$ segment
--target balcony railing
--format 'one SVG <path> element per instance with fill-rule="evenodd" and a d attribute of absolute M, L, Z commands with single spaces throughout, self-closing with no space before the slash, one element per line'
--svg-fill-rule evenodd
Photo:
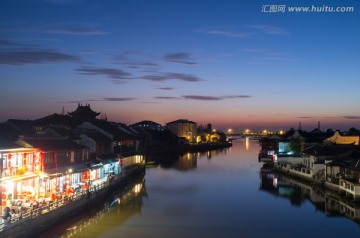
<path fill-rule="evenodd" d="M 15 226 L 20 224 L 26 220 L 35 218 L 49 212 L 55 212 L 59 208 L 67 205 L 76 203 L 85 198 L 90 194 L 94 193 L 97 191 L 101 190 L 110 184 L 107 182 L 103 182 L 91 187 L 87 190 L 83 189 L 68 196 L 64 196 L 60 199 L 53 201 L 44 202 L 37 207 L 31 206 L 33 207 L 26 207 L 12 206 L 8 208 L 13 209 L 17 212 L 12 215 L 11 219 L 6 220 L 2 219 L 3 214 L 2 213 L 5 207 L 1 207 L 0 212 L 0 232 L 5 229 L 11 229 L 11 227 Z"/>

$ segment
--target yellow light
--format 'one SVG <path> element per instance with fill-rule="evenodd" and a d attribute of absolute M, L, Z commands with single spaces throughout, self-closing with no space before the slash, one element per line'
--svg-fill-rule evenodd
<path fill-rule="evenodd" d="M 140 193 L 141 192 L 142 184 L 137 184 L 134 189 L 136 194 Z"/>
<path fill-rule="evenodd" d="M 187 153 L 187 159 L 190 160 L 191 158 L 191 154 L 189 153 Z"/>

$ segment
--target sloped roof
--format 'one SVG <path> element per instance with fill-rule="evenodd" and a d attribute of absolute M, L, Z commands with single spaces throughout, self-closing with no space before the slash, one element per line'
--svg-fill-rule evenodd
<path fill-rule="evenodd" d="M 101 129 L 106 131 L 114 136 L 115 138 L 120 139 L 134 139 L 137 137 L 132 134 L 123 130 L 122 130 L 117 127 L 117 123 L 109 122 L 105 120 L 90 120 L 92 121 L 87 121 L 90 123 Z"/>
<path fill-rule="evenodd" d="M 34 125 L 35 127 L 35 122 L 32 120 L 24 120 L 14 119 L 10 119 L 5 123 L 13 127 L 19 134 L 20 135 L 31 135 L 35 134 Z"/>
<path fill-rule="evenodd" d="M 96 142 L 111 142 L 112 140 L 108 137 L 101 133 L 97 131 L 88 131 L 80 134 L 84 134 L 89 137 Z"/>
<path fill-rule="evenodd" d="M 51 138 L 33 138 L 29 139 L 25 138 L 18 141 L 18 144 L 21 144 L 28 147 L 37 148 L 41 149 L 43 151 L 47 151 L 66 150 L 74 150 L 85 149 L 86 147 L 82 145 L 80 145 L 68 139 Z"/>
<path fill-rule="evenodd" d="M 348 156 L 354 153 L 357 153 L 357 149 L 352 145 L 315 145 L 304 150 L 303 153 L 306 154 L 319 157 L 337 157 L 337 158 L 341 157 Z"/>
<path fill-rule="evenodd" d="M 49 131 L 53 131 L 53 132 L 57 134 L 55 135 L 62 136 L 69 136 L 69 131 L 63 127 L 55 126 L 51 126 L 44 130 L 47 135 Z"/>
<path fill-rule="evenodd" d="M 342 159 L 338 159 L 334 160 L 329 163 L 325 164 L 328 166 L 337 166 L 345 168 L 348 170 L 353 171 L 359 173 L 360 171 L 360 159 L 359 157 L 355 158 L 356 157 L 348 158 L 349 157 Z"/>
<path fill-rule="evenodd" d="M 72 117 L 68 115 L 64 115 L 55 113 L 53 114 L 48 116 L 35 120 L 36 125 L 58 125 L 69 126 L 74 127 L 78 125 L 82 122 L 82 120 Z"/>

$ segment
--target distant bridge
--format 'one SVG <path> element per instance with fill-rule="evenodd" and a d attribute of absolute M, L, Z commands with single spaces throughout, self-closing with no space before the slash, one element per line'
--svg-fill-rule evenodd
<path fill-rule="evenodd" d="M 236 134 L 226 134 L 226 136 L 230 139 L 234 140 L 239 139 L 243 139 L 247 137 L 249 137 L 250 140 L 256 140 L 267 137 L 269 135 L 265 134 L 255 133 L 250 134 L 244 133 L 238 133 Z"/>

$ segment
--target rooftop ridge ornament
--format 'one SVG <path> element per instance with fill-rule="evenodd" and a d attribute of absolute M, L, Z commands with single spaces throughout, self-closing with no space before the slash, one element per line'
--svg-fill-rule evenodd
<path fill-rule="evenodd" d="M 96 119 L 96 117 L 100 115 L 100 112 L 96 112 L 94 111 L 90 108 L 90 104 L 85 104 L 85 106 L 79 103 L 77 108 L 75 111 L 67 113 L 71 116 L 75 118 L 82 119 Z"/>

